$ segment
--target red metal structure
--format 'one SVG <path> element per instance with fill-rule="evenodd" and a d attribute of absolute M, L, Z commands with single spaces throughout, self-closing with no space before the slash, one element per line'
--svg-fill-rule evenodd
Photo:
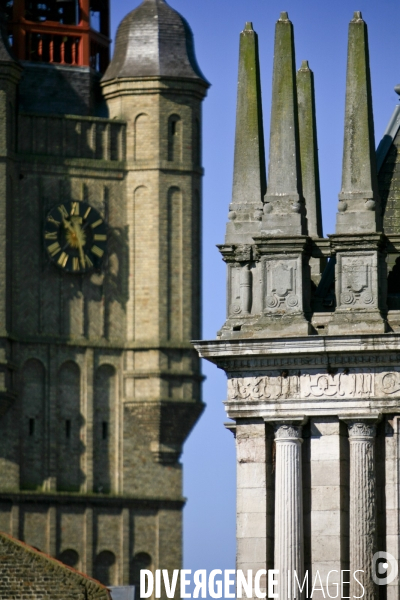
<path fill-rule="evenodd" d="M 104 74 L 109 62 L 109 0 L 12 0 L 7 3 L 7 10 L 9 34 L 14 53 L 18 59 L 39 62 L 78 66 L 88 66 Z"/>

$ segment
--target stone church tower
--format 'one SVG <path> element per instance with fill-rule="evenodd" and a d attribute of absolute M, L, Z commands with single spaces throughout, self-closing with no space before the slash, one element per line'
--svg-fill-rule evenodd
<path fill-rule="evenodd" d="M 139 568 L 180 568 L 183 505 L 181 454 L 183 443 L 202 412 L 200 365 L 189 340 L 200 336 L 201 107 L 208 85 L 196 62 L 191 31 L 186 21 L 163 0 L 145 0 L 122 21 L 116 37 L 114 57 L 109 64 L 109 5 L 95 0 L 72 2 L 15 0 L 3 21 L 0 45 L 0 242 L 1 246 L 0 277 L 1 416 L 0 423 L 0 529 L 111 585 L 138 584 Z"/>
<path fill-rule="evenodd" d="M 377 152 L 375 148 L 367 28 L 360 12 L 355 13 L 349 27 L 343 166 L 335 233 L 324 238 L 322 233 L 313 76 L 306 60 L 296 73 L 293 28 L 286 12 L 282 13 L 276 25 L 268 180 L 265 174 L 257 36 L 249 22 L 241 35 L 233 194 L 225 240 L 220 249 L 228 270 L 228 316 L 215 341 L 197 342 L 198 353 L 223 369 L 229 378 L 226 408 L 236 440 L 237 458 L 237 569 L 265 570 L 260 583 L 261 592 L 267 592 L 266 569 L 278 569 L 278 598 L 309 597 L 317 580 L 312 598 L 348 597 L 399 599 L 400 587 L 393 564 L 399 558 L 400 374 L 399 279 L 400 201 L 399 183 L 400 108 L 396 109 Z M 389 552 L 392 557 L 377 568 L 372 561 L 376 552 Z M 294 576 L 294 570 L 301 584 L 308 572 L 307 596 L 300 594 Z M 365 592 L 354 578 L 356 570 Z"/>

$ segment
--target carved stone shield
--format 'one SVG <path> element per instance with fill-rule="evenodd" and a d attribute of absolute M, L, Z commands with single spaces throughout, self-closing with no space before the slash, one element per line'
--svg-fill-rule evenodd
<path fill-rule="evenodd" d="M 359 293 L 368 287 L 368 265 L 358 265 L 355 264 L 351 265 L 343 265 L 344 283 L 344 287 L 351 290 L 356 293 Z"/>
<path fill-rule="evenodd" d="M 289 292 L 293 290 L 293 267 L 290 266 L 284 263 L 280 263 L 276 268 L 271 274 L 272 278 L 272 290 L 280 297 L 285 297 Z"/>

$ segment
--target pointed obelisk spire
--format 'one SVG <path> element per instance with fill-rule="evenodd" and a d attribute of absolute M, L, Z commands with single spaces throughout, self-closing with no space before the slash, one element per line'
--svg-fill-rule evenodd
<path fill-rule="evenodd" d="M 264 215 L 262 230 L 269 234 L 278 235 L 299 235 L 303 233 L 303 216 L 304 208 L 301 187 L 301 179 L 299 153 L 297 97 L 293 27 L 286 12 L 282 12 L 276 25 L 275 38 L 270 139 L 270 146 L 268 180 L 268 189 L 265 198 Z"/>
<path fill-rule="evenodd" d="M 342 180 L 342 190 L 339 196 L 339 210 L 336 223 L 336 234 L 330 236 L 331 247 L 336 256 L 335 281 L 336 310 L 328 326 L 328 335 L 357 334 L 381 334 L 386 332 L 388 327 L 387 320 L 386 290 L 387 286 L 387 266 L 385 258 L 385 243 L 381 228 L 381 214 L 377 180 L 368 44 L 367 28 L 360 12 L 355 12 L 349 28 L 344 146 Z"/>
<path fill-rule="evenodd" d="M 342 180 L 342 188 L 340 193 L 336 227 L 336 234 L 354 233 L 374 232 L 381 230 L 380 201 L 378 191 L 371 86 L 367 27 L 362 18 L 361 12 L 355 12 L 349 27 L 346 96 L 345 124 Z"/>
<path fill-rule="evenodd" d="M 316 124 L 314 82 L 314 76 L 312 70 L 309 68 L 308 61 L 303 61 L 301 67 L 297 73 L 298 110 L 302 187 L 303 196 L 305 201 L 306 209 L 308 235 L 312 237 L 323 238 L 320 187 L 318 154 Z"/>
<path fill-rule="evenodd" d="M 230 208 L 226 239 L 226 243 L 252 243 L 252 235 L 258 234 L 263 206 L 263 198 L 266 188 L 265 157 L 262 114 L 261 91 L 258 48 L 258 37 L 251 23 L 247 22 L 240 36 L 239 70 L 237 102 L 234 168 L 232 201 Z"/>

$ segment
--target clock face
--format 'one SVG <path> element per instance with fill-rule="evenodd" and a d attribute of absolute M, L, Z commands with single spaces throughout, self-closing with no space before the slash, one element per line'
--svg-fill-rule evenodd
<path fill-rule="evenodd" d="M 107 244 L 107 226 L 98 211 L 86 203 L 77 201 L 70 201 L 59 205 L 52 209 L 45 220 L 44 231 L 44 241 L 49 258 L 60 268 L 67 272 L 78 273 L 83 273 L 94 269 L 98 271 L 101 267 Z"/>

